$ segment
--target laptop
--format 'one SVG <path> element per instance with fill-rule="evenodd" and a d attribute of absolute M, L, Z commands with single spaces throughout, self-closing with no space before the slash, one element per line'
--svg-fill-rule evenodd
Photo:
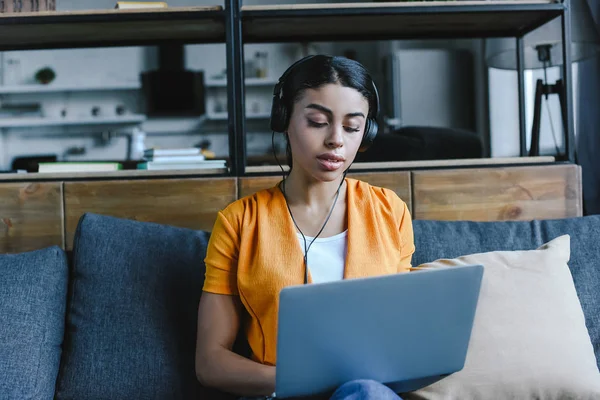
<path fill-rule="evenodd" d="M 468 348 L 483 275 L 483 265 L 469 265 L 438 269 L 425 269 L 407 273 L 286 287 L 280 293 L 278 328 L 276 376 L 276 397 L 283 398 L 318 395 L 329 395 L 341 385 L 354 379 L 372 379 L 385 384 L 398 393 L 406 393 L 429 385 L 463 368 Z"/>

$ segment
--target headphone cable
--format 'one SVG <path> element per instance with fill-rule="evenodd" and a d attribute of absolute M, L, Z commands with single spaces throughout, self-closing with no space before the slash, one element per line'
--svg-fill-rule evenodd
<path fill-rule="evenodd" d="M 277 156 L 275 149 L 275 145 L 274 141 L 275 131 L 272 131 L 272 151 L 275 159 L 282 172 L 282 178 L 284 181 L 285 177 L 285 172 Z"/>
<path fill-rule="evenodd" d="M 304 284 L 308 284 L 308 274 L 307 255 L 310 248 L 315 241 L 320 235 L 324 229 L 328 222 L 331 216 L 337 202 L 341 188 L 345 180 L 346 174 L 345 170 L 344 176 L 338 188 L 332 205 L 330 209 L 327 217 L 324 223 L 319 231 L 307 247 L 306 238 L 302 231 L 297 224 L 287 200 L 287 196 L 285 187 L 285 183 L 286 179 L 282 181 L 283 188 L 282 192 L 286 201 L 286 205 L 289 213 L 296 228 L 301 235 L 303 239 L 304 247 Z"/>

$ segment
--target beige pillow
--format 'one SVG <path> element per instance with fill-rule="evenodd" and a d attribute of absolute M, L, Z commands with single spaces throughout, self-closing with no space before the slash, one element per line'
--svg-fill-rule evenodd
<path fill-rule="evenodd" d="M 570 257 L 570 237 L 565 235 L 555 239 L 535 250 L 527 251 L 501 251 L 469 255 L 450 260 L 440 260 L 418 266 L 424 268 L 442 268 L 459 265 L 480 264 L 484 265 L 484 274 L 470 342 L 464 369 L 422 389 L 402 396 L 406 399 L 480 399 L 484 400 L 519 399 L 600 399 L 600 377 L 590 338 L 586 327 L 582 310 L 567 263 Z"/>

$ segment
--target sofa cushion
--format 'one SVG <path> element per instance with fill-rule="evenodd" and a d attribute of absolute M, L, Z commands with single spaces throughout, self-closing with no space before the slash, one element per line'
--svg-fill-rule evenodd
<path fill-rule="evenodd" d="M 0 255 L 0 399 L 6 400 L 41 399 L 53 399 L 61 354 L 61 347 L 64 334 L 65 308 L 67 293 L 68 268 L 66 255 L 62 249 L 56 246 L 24 253 Z"/>
<path fill-rule="evenodd" d="M 170 226 L 124 219 L 87 213 L 80 219 L 74 243 L 71 291 L 67 312 L 67 333 L 57 392 L 57 399 L 180 399 L 203 398 L 202 389 L 196 378 L 194 369 L 197 312 L 204 276 L 204 258 L 209 233 Z"/>
<path fill-rule="evenodd" d="M 568 235 L 563 235 L 536 250 L 520 251 L 500 251 L 467 255 L 453 259 L 441 259 L 434 262 L 420 265 L 420 269 L 443 269 L 455 266 L 480 264 L 485 267 L 467 355 L 463 369 L 425 388 L 405 396 L 406 399 L 543 399 L 547 400 L 576 399 L 600 399 L 600 373 L 597 366 L 581 307 L 567 263 L 570 255 L 570 241 Z"/>
<path fill-rule="evenodd" d="M 535 249 L 554 238 L 567 234 L 571 237 L 571 255 L 569 265 L 585 317 L 586 325 L 594 347 L 598 367 L 600 367 L 600 297 L 597 292 L 600 284 L 600 214 L 584 217 L 538 221 L 481 222 L 461 221 L 437 221 L 413 220 L 416 249 L 412 264 L 417 265 L 441 258 L 455 258 L 463 255 L 483 252 L 507 250 L 528 250 Z"/>

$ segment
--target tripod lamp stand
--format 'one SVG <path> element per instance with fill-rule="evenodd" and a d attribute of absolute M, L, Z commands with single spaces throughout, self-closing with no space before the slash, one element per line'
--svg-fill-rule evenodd
<path fill-rule="evenodd" d="M 522 64 L 524 70 L 536 70 L 543 69 L 545 78 L 536 80 L 531 138 L 528 156 L 538 156 L 540 152 L 541 120 L 542 102 L 548 100 L 550 95 L 557 95 L 560 103 L 561 117 L 565 144 L 569 144 L 568 108 L 567 95 L 572 84 L 571 80 L 565 81 L 571 77 L 570 69 L 564 68 L 563 45 L 563 34 L 562 17 L 557 17 L 521 38 L 522 46 Z M 569 0 L 569 14 L 571 41 L 565 47 L 569 53 L 571 62 L 577 62 L 592 57 L 600 52 L 600 36 L 592 16 L 587 0 Z M 519 39 L 495 38 L 486 40 L 486 61 L 489 68 L 520 71 L 517 61 Z M 561 66 L 563 71 L 562 78 L 553 83 L 548 83 L 547 72 L 548 68 Z M 522 137 L 522 154 L 525 149 L 524 138 Z M 522 135 L 525 124 L 521 120 Z M 523 77 L 519 77 L 522 86 L 524 81 Z M 571 139 L 575 132 L 571 132 Z M 523 112 L 520 118 L 524 118 Z"/>

